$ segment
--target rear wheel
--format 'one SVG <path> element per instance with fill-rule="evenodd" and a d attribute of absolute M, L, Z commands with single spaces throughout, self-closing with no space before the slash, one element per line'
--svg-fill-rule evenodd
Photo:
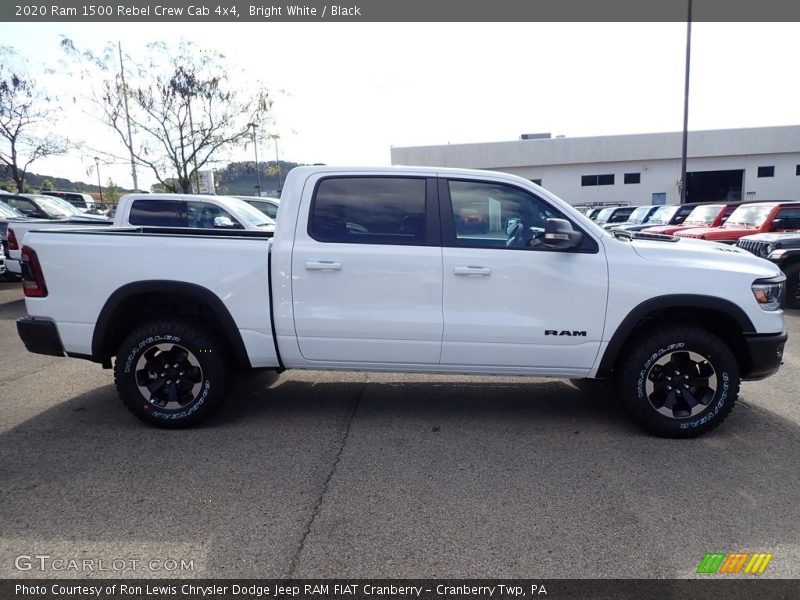
<path fill-rule="evenodd" d="M 786 281 L 786 290 L 785 307 L 794 309 L 800 308 L 800 263 L 789 266 L 785 269 Z"/>
<path fill-rule="evenodd" d="M 115 363 L 115 383 L 119 394 L 127 408 L 137 417 L 150 424 L 165 427 L 185 427 L 197 423 L 211 415 L 222 403 L 226 397 L 230 378 L 221 343 L 193 321 L 166 319 L 144 324 L 131 333 L 121 345 Z"/>
<path fill-rule="evenodd" d="M 690 438 L 709 431 L 721 423 L 733 409 L 740 386 L 740 376 L 737 362 L 729 347 L 716 336 L 700 328 L 686 326 L 662 327 L 647 331 L 629 346 L 616 376 L 617 392 L 627 412 L 640 427 L 655 435 L 672 438 Z"/>

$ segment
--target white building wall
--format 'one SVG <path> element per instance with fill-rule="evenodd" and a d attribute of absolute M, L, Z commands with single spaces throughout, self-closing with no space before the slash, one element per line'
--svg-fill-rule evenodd
<path fill-rule="evenodd" d="M 654 193 L 666 193 L 667 204 L 679 203 L 679 192 L 681 133 L 674 132 L 650 134 L 581 138 L 560 138 L 402 148 L 391 148 L 392 164 L 490 169 L 513 173 L 530 180 L 541 179 L 544 187 L 571 203 L 616 202 L 635 204 L 651 204 Z M 800 161 L 800 126 L 689 132 L 687 168 L 688 172 L 730 170 L 744 170 L 742 199 L 763 199 L 800 200 L 800 178 L 795 174 Z M 612 174 L 616 175 L 614 186 L 581 186 L 581 175 Z M 775 166 L 775 176 L 771 178 L 757 177 L 758 166 Z M 640 173 L 640 184 L 624 184 L 624 173 Z"/>

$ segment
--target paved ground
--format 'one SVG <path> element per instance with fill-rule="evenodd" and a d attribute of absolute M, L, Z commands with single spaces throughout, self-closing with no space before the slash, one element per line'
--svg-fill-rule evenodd
<path fill-rule="evenodd" d="M 800 312 L 787 316 L 791 338 L 783 371 L 765 382 L 745 383 L 736 411 L 720 429 L 695 441 L 671 441 L 645 436 L 611 402 L 577 392 L 570 384 L 559 380 L 325 373 L 317 372 L 249 375 L 238 382 L 232 400 L 211 425 L 188 431 L 164 431 L 146 427 L 129 415 L 115 395 L 110 372 L 88 362 L 26 354 L 16 335 L 14 319 L 25 312 L 18 283 L 0 287 L 0 577 L 87 576 L 90 572 L 54 571 L 58 559 L 102 560 L 106 568 L 131 568 L 131 560 L 159 562 L 116 573 L 120 575 L 215 577 L 447 577 L 690 577 L 706 551 L 769 551 L 775 554 L 766 575 L 800 578 L 800 409 L 798 394 Z M 179 560 L 192 561 L 193 570 L 171 571 Z M 50 559 L 16 559 L 20 556 L 49 555 Z"/>

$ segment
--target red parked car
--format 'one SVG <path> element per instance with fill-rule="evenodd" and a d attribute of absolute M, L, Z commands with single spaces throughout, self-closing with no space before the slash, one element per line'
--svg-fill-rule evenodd
<path fill-rule="evenodd" d="M 675 234 L 680 237 L 694 238 L 732 244 L 736 243 L 742 236 L 760 233 L 800 230 L 800 201 L 777 201 L 742 204 L 736 208 L 721 227 L 709 227 L 685 229 Z"/>

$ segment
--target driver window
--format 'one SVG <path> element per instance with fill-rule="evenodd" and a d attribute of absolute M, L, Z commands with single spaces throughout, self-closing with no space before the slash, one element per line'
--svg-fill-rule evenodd
<path fill-rule="evenodd" d="M 186 201 L 187 222 L 189 227 L 209 229 L 215 228 L 215 218 L 220 217 L 225 217 L 229 219 L 232 224 L 231 228 L 239 229 L 243 229 L 240 223 L 228 212 L 222 208 L 212 203 L 199 201 Z"/>
<path fill-rule="evenodd" d="M 449 181 L 449 186 L 457 245 L 463 247 L 485 247 L 534 249 L 542 243 L 547 218 L 564 218 L 563 215 L 532 194 L 514 187 L 495 183 L 468 181 Z"/>

